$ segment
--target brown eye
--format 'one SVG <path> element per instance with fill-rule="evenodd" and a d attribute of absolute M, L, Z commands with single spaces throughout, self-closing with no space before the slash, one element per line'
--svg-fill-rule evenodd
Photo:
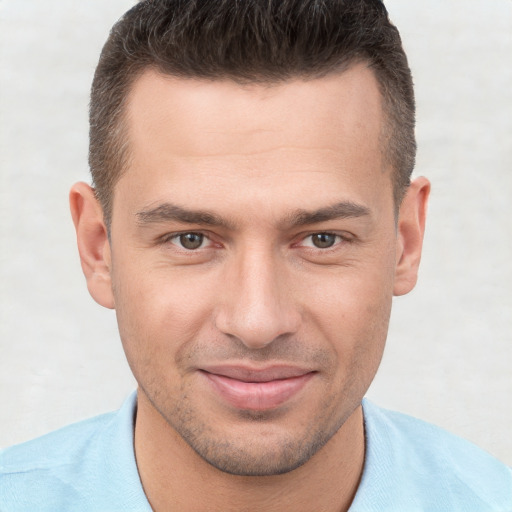
<path fill-rule="evenodd" d="M 182 246 L 183 247 L 188 250 L 194 250 L 199 248 L 203 245 L 204 237 L 202 234 L 194 233 L 186 233 L 179 235 L 179 241 Z"/>
<path fill-rule="evenodd" d="M 336 235 L 328 233 L 316 233 L 318 234 L 311 235 L 311 239 L 312 243 L 315 247 L 323 249 L 332 247 L 335 243 L 338 237 Z"/>

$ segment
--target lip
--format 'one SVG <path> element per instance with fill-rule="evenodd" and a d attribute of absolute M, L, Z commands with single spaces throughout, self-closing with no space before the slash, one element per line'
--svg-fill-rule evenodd
<path fill-rule="evenodd" d="M 201 373 L 205 376 L 216 393 L 231 405 L 238 409 L 259 411 L 273 409 L 283 404 L 301 391 L 316 372 L 291 366 L 274 366 L 261 369 L 256 369 L 239 366 L 215 366 L 201 369 Z"/>

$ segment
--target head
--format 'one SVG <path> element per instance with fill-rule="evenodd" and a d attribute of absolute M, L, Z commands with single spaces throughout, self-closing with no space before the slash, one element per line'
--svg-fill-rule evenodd
<path fill-rule="evenodd" d="M 151 68 L 170 76 L 211 80 L 228 79 L 238 83 L 276 84 L 291 79 L 312 79 L 343 71 L 358 62 L 363 62 L 374 72 L 382 96 L 385 115 L 382 128 L 382 148 L 386 161 L 393 173 L 393 190 L 397 208 L 408 186 L 415 159 L 416 146 L 414 133 L 415 107 L 412 78 L 398 31 L 391 23 L 381 0 L 220 0 L 215 2 L 166 0 L 140 1 L 123 16 L 113 28 L 101 54 L 92 86 L 90 110 L 90 143 L 89 162 L 97 196 L 103 208 L 106 224 L 110 225 L 115 184 L 128 167 L 130 147 L 126 134 L 126 102 L 133 84 L 144 71 Z"/>
<path fill-rule="evenodd" d="M 420 179 L 408 185 L 414 154 L 413 120 L 414 107 L 410 76 L 398 36 L 379 1 L 225 1 L 213 2 L 156 1 L 139 3 L 115 26 L 103 52 L 93 86 L 91 109 L 91 165 L 96 189 L 78 183 L 70 193 L 83 267 L 91 294 L 104 307 L 115 308 L 124 349 L 139 386 L 139 419 L 152 423 L 155 430 L 181 442 L 212 467 L 239 475 L 271 475 L 292 471 L 320 453 L 327 442 L 355 428 L 354 415 L 378 368 L 385 342 L 393 294 L 402 295 L 414 287 L 421 250 L 429 182 Z"/>

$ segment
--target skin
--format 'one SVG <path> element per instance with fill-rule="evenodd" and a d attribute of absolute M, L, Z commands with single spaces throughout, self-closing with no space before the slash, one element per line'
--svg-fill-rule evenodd
<path fill-rule="evenodd" d="M 361 401 L 377 370 L 385 344 L 393 295 L 402 295 L 414 288 L 420 259 L 429 183 L 420 177 L 411 184 L 396 218 L 391 183 L 392 170 L 385 167 L 380 139 L 383 116 L 380 93 L 372 71 L 359 64 L 346 72 L 308 81 L 296 80 L 269 86 L 170 78 L 148 70 L 135 83 L 128 102 L 128 129 L 132 162 L 115 187 L 110 241 L 91 187 L 81 182 L 71 190 L 71 206 L 83 268 L 92 297 L 106 308 L 115 308 L 123 346 L 139 387 L 134 449 L 142 483 L 154 510 L 347 511 L 356 492 L 364 464 L 364 432 Z M 252 371 L 292 368 L 306 374 L 303 385 L 288 398 L 275 404 L 262 397 L 260 382 L 240 403 L 228 400 L 209 377 L 220 364 Z M 196 250 L 182 247 L 187 240 L 201 243 Z M 332 247 L 317 246 L 319 239 Z"/>

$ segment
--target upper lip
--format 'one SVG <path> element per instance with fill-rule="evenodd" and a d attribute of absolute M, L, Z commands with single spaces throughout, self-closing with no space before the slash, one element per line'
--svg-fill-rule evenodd
<path fill-rule="evenodd" d="M 295 366 L 283 365 L 274 365 L 261 368 L 252 368 L 247 366 L 237 365 L 215 365 L 202 367 L 201 370 L 209 373 L 246 382 L 267 382 L 292 378 L 301 376 L 312 372 L 312 370 Z"/>

